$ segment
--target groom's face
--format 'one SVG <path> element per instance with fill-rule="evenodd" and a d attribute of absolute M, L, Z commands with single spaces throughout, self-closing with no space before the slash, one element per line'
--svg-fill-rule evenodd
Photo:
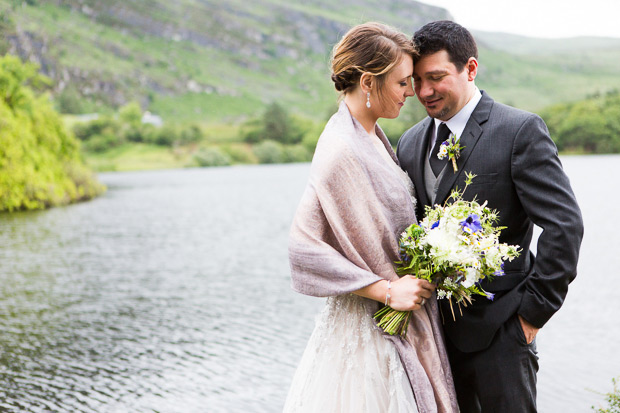
<path fill-rule="evenodd" d="M 447 52 L 443 50 L 423 57 L 414 65 L 414 91 L 430 117 L 445 121 L 449 120 L 464 107 L 473 94 L 474 89 L 473 80 L 468 66 L 459 72 L 457 68 L 450 60 Z"/>

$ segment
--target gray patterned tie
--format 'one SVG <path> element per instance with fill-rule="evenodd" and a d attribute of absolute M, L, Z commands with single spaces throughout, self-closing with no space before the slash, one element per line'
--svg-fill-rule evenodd
<path fill-rule="evenodd" d="M 437 157 L 440 147 L 443 142 L 447 140 L 451 132 L 446 123 L 441 123 L 438 128 L 436 140 L 430 156 L 430 161 L 431 168 L 436 178 L 440 174 L 445 165 L 447 161 L 447 157 L 441 160 Z"/>

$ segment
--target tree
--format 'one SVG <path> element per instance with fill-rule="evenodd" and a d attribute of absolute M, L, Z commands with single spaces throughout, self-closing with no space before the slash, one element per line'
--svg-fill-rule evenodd
<path fill-rule="evenodd" d="M 49 80 L 38 74 L 36 65 L 24 64 L 16 57 L 8 56 L 0 57 L 0 129 L 0 211 L 7 211 L 42 208 L 91 198 L 102 192 L 104 188 L 94 178 L 81 159 L 79 141 L 66 130 L 60 116 L 53 108 L 47 95 L 37 92 L 49 84 Z"/>
<path fill-rule="evenodd" d="M 290 143 L 292 129 L 290 116 L 285 109 L 277 103 L 272 103 L 266 110 L 263 116 L 263 135 L 264 139 L 271 140 L 282 143 Z"/>
<path fill-rule="evenodd" d="M 259 119 L 253 119 L 245 123 L 242 127 L 242 134 L 246 142 L 251 143 L 257 143 L 266 140 L 277 142 L 283 144 L 297 144 L 303 141 L 305 135 L 314 125 L 313 121 L 296 116 L 291 116 L 279 103 L 273 103 L 266 108 L 263 116 Z"/>
<path fill-rule="evenodd" d="M 131 127 L 135 128 L 139 128 L 141 126 L 143 113 L 139 103 L 135 102 L 131 102 L 119 108 L 119 119 Z"/>
<path fill-rule="evenodd" d="M 564 151 L 592 153 L 615 153 L 620 152 L 620 94 L 616 91 L 612 91 L 605 94 L 595 94 L 584 100 L 551 106 L 545 109 L 541 113 L 559 150 Z"/>

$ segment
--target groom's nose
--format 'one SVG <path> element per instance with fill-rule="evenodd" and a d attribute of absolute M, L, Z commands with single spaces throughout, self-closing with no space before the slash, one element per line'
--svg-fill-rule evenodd
<path fill-rule="evenodd" d="M 415 85 L 416 87 L 416 93 L 419 98 L 426 98 L 431 96 L 435 93 L 433 88 L 430 82 L 426 82 L 422 80 L 418 80 Z"/>

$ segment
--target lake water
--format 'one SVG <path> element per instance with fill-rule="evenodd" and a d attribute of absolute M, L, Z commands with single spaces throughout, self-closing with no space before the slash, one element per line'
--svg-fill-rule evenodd
<path fill-rule="evenodd" d="M 289 226 L 310 170 L 306 164 L 100 174 L 100 179 L 109 186 L 107 194 L 91 202 L 45 211 L 0 215 L 0 411 L 141 412 L 276 412 L 281 410 L 295 368 L 324 300 L 302 296 L 290 291 L 287 258 L 287 241 Z M 539 406 L 541 412 L 586 412 L 604 399 L 599 393 L 611 390 L 611 378 L 620 376 L 620 239 L 617 220 L 620 200 L 620 156 L 563 157 L 563 161 L 585 216 L 586 231 L 577 279 L 572 283 L 565 305 L 539 334 Z"/>

